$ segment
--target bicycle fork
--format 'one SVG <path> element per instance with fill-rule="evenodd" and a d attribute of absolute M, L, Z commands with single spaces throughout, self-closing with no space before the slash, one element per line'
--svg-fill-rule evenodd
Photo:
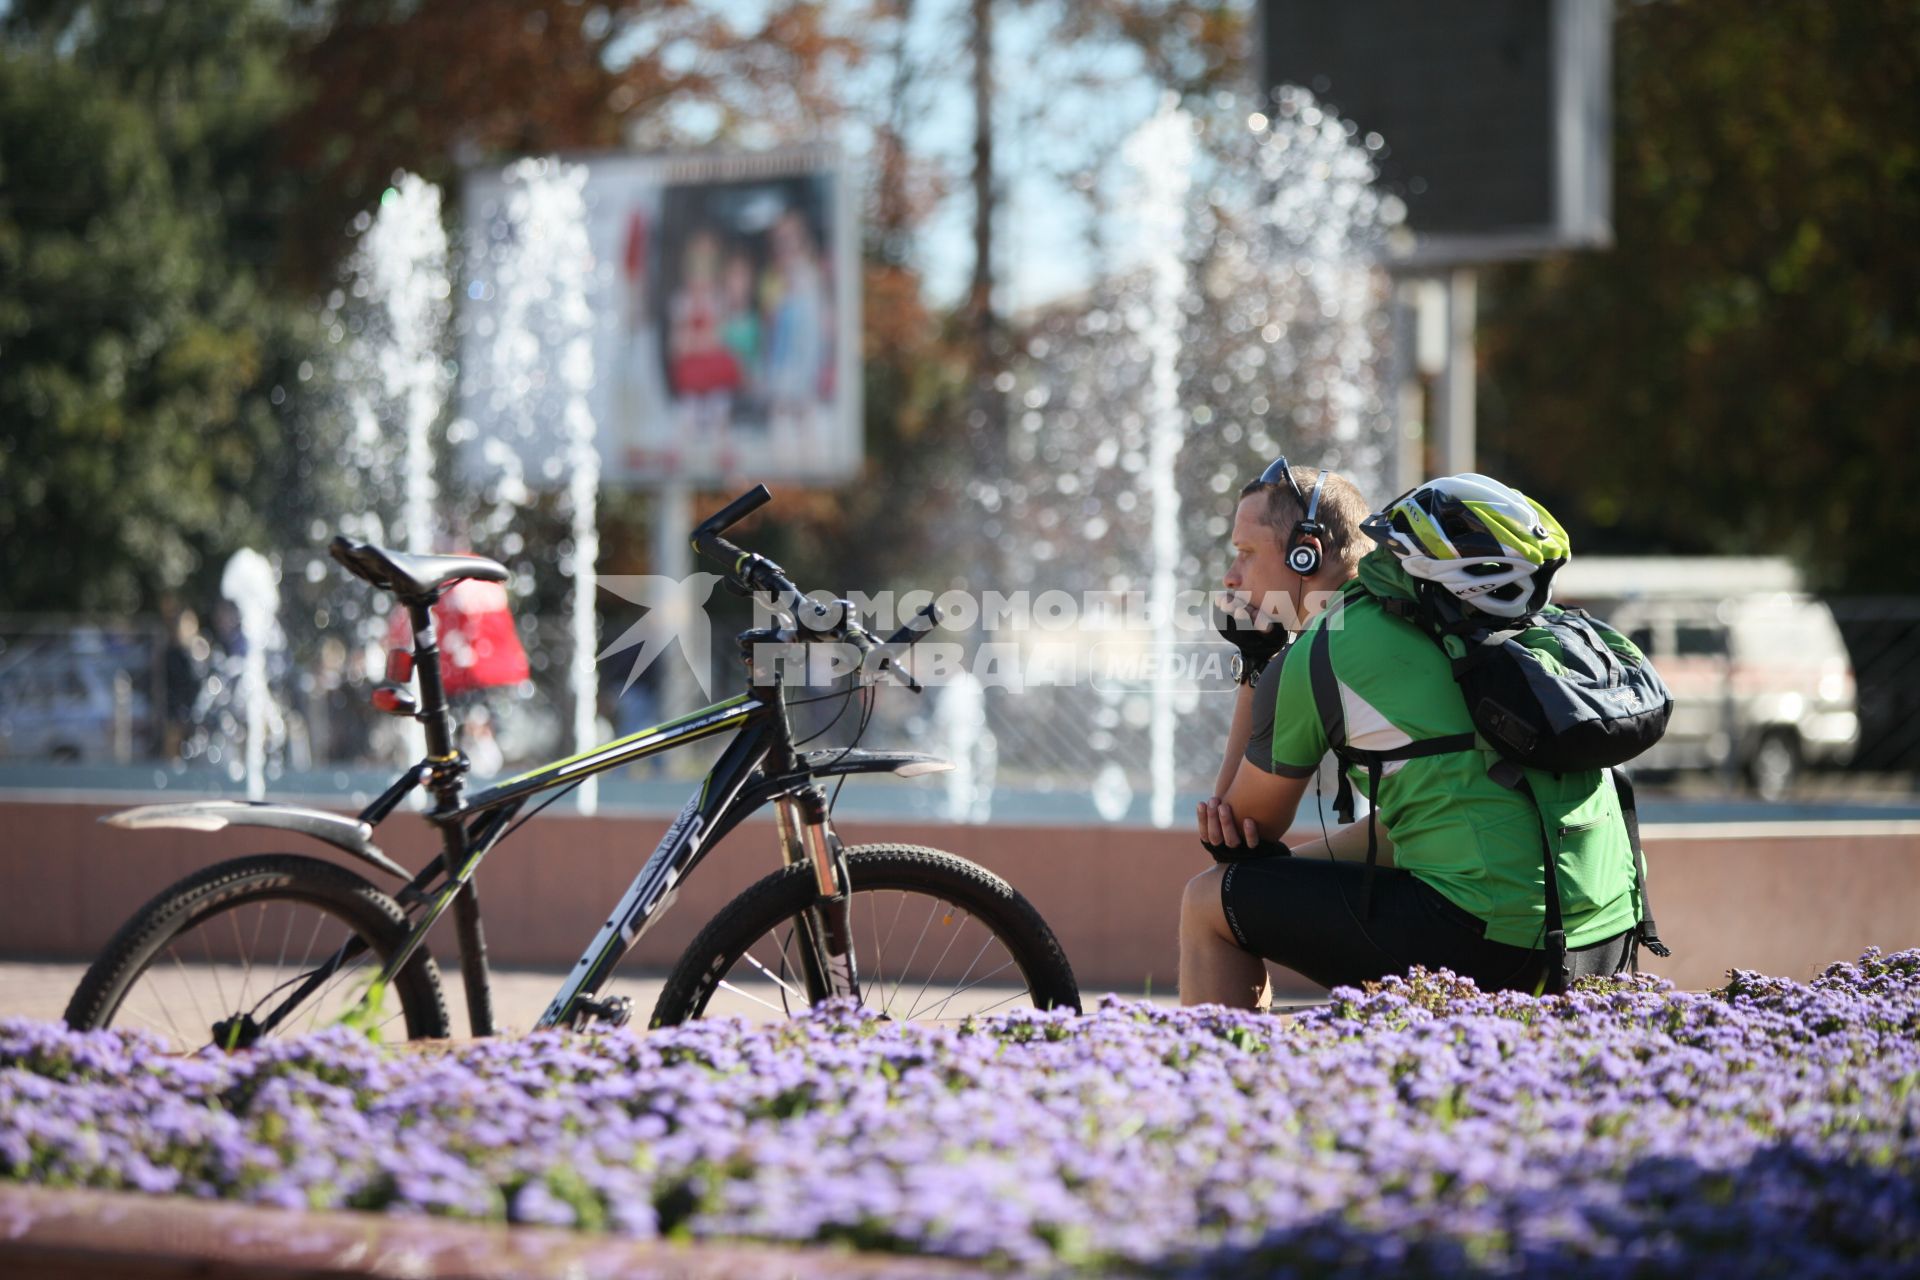
<path fill-rule="evenodd" d="M 851 882 L 844 848 L 830 825 L 824 793 L 817 787 L 809 787 L 799 792 L 777 798 L 775 806 L 782 851 L 787 865 L 806 864 L 814 879 L 817 901 L 799 917 L 800 957 L 810 1002 L 816 1003 L 831 997 L 845 996 L 858 1001 L 860 994 L 850 921 Z"/>

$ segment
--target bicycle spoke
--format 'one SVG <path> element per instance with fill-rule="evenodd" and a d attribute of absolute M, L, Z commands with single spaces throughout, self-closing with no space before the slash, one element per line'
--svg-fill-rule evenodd
<path fill-rule="evenodd" d="M 907 893 L 895 890 L 898 901 L 893 919 L 890 923 L 885 942 L 881 944 L 883 951 L 889 950 L 901 916 L 907 903 Z M 882 1009 L 882 1013 L 890 1013 L 893 998 L 898 995 L 900 987 L 904 982 L 907 968 L 903 964 L 900 978 L 896 979 L 894 989 Z"/>
<path fill-rule="evenodd" d="M 789 948 L 798 931 L 791 928 L 781 940 L 780 963 L 782 974 L 804 984 L 804 968 L 789 952 Z M 793 992 L 794 996 L 800 999 L 803 1007 L 811 1007 L 805 993 L 796 988 Z M 787 997 L 783 992 L 782 1003 L 786 1005 Z"/>
<path fill-rule="evenodd" d="M 312 1003 L 309 1015 L 309 1031 L 317 1028 L 319 1015 L 326 1006 L 328 997 L 337 992 L 350 976 L 363 968 L 366 958 L 372 955 L 370 948 L 351 962 L 338 967 L 311 997 Z M 355 940 L 351 934 L 333 953 L 333 959 L 337 960 L 340 953 Z"/>
<path fill-rule="evenodd" d="M 224 913 L 228 919 L 242 966 L 238 999 L 235 1012 L 247 1010 L 247 995 L 251 971 L 249 954 L 240 932 L 237 910 Z"/>
<path fill-rule="evenodd" d="M 874 945 L 873 960 L 873 974 L 871 980 L 862 984 L 860 1002 L 863 1007 L 867 1004 L 868 993 L 877 988 L 883 990 L 885 985 L 883 965 L 883 953 L 880 946 L 878 926 L 878 912 L 872 912 Z M 853 898 L 849 898 L 849 934 L 856 932 L 852 923 Z"/>
<path fill-rule="evenodd" d="M 283 932 L 282 942 L 276 960 L 273 977 L 273 984 L 262 998 L 261 1004 L 263 1004 L 286 985 L 281 976 L 284 971 L 284 963 L 292 932 L 295 919 L 295 913 L 289 908 L 286 913 L 286 926 Z M 267 904 L 262 903 L 263 913 Z"/>
<path fill-rule="evenodd" d="M 207 1020 L 198 999 L 196 987 L 177 953 L 170 944 L 167 948 L 167 953 L 172 959 L 180 975 L 182 981 L 194 1006 L 196 1015 L 211 1035 L 212 1020 Z"/>
<path fill-rule="evenodd" d="M 326 916 L 317 914 L 312 934 L 311 932 L 297 969 L 302 973 L 311 973 L 308 963 L 314 946 L 326 922 Z M 314 1009 L 318 1007 L 316 1002 Z"/>
<path fill-rule="evenodd" d="M 769 969 L 748 951 L 742 958 L 746 960 L 783 990 L 805 1002 L 804 994 L 792 987 Z M 782 963 L 785 968 L 785 949 L 783 945 L 782 950 Z"/>
<path fill-rule="evenodd" d="M 228 1002 L 224 992 L 224 984 L 221 979 L 218 964 L 214 959 L 207 932 L 201 930 L 202 946 L 206 954 L 223 1015 L 234 1011 Z"/>
<path fill-rule="evenodd" d="M 791 1016 L 792 1010 L 774 1004 L 748 992 L 723 978 L 718 984 L 718 988 L 751 1001 L 784 1016 Z"/>
<path fill-rule="evenodd" d="M 979 950 L 969 963 L 956 982 L 960 984 L 965 984 L 982 957 L 996 940 L 989 930 L 986 939 Z M 955 992 L 949 994 L 939 1007 L 943 1007 L 946 1002 L 951 1000 L 958 990 L 964 990 L 965 986 L 957 987 Z M 916 1000 L 916 1012 L 919 1007 Z"/>
<path fill-rule="evenodd" d="M 975 1016 L 983 1014 L 1019 998 L 1026 992 L 1017 992 L 993 1003 L 971 1012 Z"/>
<path fill-rule="evenodd" d="M 1014 965 L 1015 961 L 1010 956 L 1009 959 L 991 971 L 965 986 L 957 988 L 946 997 L 935 1009 L 943 1009 L 948 1002 L 967 991 L 983 984 L 996 975 Z M 1024 988 L 986 1008 L 992 1008 L 1031 993 L 1029 988 Z M 975 1014 L 985 1010 L 975 1010 Z"/>
<path fill-rule="evenodd" d="M 252 942 L 243 959 L 244 964 L 243 981 L 241 996 L 242 1006 L 246 1007 L 246 999 L 250 984 L 253 966 L 253 955 L 258 946 L 260 935 L 265 922 L 267 911 L 267 904 L 263 902 L 256 905 L 255 924 Z"/>
<path fill-rule="evenodd" d="M 307 971 L 307 965 L 314 945 L 325 922 L 326 918 L 323 914 L 317 914 L 313 930 L 310 935 L 297 968 L 303 972 Z"/>
<path fill-rule="evenodd" d="M 945 961 L 946 957 L 957 940 L 959 929 L 949 939 L 939 958 L 935 961 L 929 975 L 915 999 L 913 1008 L 917 1010 L 920 997 L 924 995 L 933 980 L 933 976 L 938 970 L 941 963 Z M 963 919 L 960 928 L 964 930 L 965 922 L 972 917 L 963 915 Z M 950 912 L 952 907 L 944 903 L 938 903 L 942 907 L 947 907 Z M 907 1016 L 911 1018 L 913 1014 L 911 1010 Z"/>
<path fill-rule="evenodd" d="M 930 929 L 935 915 L 942 904 L 935 900 L 912 951 L 902 967 L 902 977 L 894 992 L 895 997 L 899 994 L 900 985 L 903 985 L 927 933 Z M 887 1007 L 891 1010 L 891 998 Z"/>
<path fill-rule="evenodd" d="M 177 1042 L 184 1038 L 171 1011 L 171 1006 L 165 999 L 160 981 L 150 971 L 142 977 L 148 980 L 143 985 L 138 978 L 122 999 L 121 1008 L 138 1016 L 146 1017 L 138 1012 L 136 993 L 150 990 L 152 1001 L 159 1006 L 161 1014 L 167 1021 L 172 1032 L 172 1039 Z"/>
<path fill-rule="evenodd" d="M 153 1028 L 156 1032 L 165 1033 L 168 1029 L 160 1026 L 160 1024 L 135 1008 L 126 1008 L 126 1012 Z M 179 1038 L 178 1029 L 176 1025 L 172 1029 L 175 1040 Z"/>

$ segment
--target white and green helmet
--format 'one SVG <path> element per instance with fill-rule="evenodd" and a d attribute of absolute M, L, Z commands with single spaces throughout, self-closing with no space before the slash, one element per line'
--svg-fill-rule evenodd
<path fill-rule="evenodd" d="M 1361 529 L 1392 553 L 1412 577 L 1437 584 L 1476 610 L 1501 618 L 1522 618 L 1548 604 L 1552 577 L 1570 558 L 1570 542 L 1564 529 L 1546 509 L 1510 487 L 1479 473 L 1467 473 L 1432 480 L 1401 495 L 1364 523 Z"/>

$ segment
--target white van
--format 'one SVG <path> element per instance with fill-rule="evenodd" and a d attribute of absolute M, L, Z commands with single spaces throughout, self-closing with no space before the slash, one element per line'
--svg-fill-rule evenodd
<path fill-rule="evenodd" d="M 1738 771 L 1764 799 L 1785 799 L 1802 767 L 1847 764 L 1859 742 L 1859 730 L 1853 672 L 1841 635 L 1828 606 L 1805 593 L 1790 563 L 1774 558 L 1576 558 L 1554 581 L 1555 603 L 1584 607 L 1625 633 L 1646 652 L 1674 694 L 1675 706 L 1667 735 L 1640 763 L 1651 769 Z"/>

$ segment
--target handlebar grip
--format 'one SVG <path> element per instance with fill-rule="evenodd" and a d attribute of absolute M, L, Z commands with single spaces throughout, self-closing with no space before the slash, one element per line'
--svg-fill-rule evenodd
<path fill-rule="evenodd" d="M 910 645 L 925 635 L 941 622 L 941 615 L 937 602 L 929 602 L 885 641 L 885 646 L 889 648 L 903 644 Z M 929 620 L 925 627 L 915 626 L 923 618 Z"/>
<path fill-rule="evenodd" d="M 702 535 L 718 535 L 773 499 L 765 484 L 758 484 L 752 489 L 738 497 L 700 524 L 695 532 L 696 545 Z"/>

